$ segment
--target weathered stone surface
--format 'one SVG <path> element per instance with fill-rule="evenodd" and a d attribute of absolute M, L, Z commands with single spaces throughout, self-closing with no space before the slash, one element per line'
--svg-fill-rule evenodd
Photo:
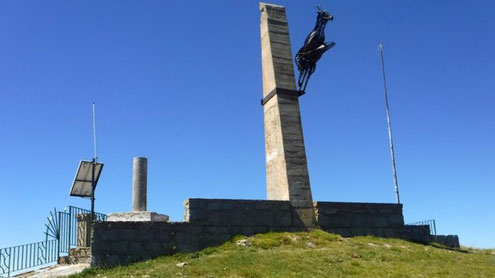
<path fill-rule="evenodd" d="M 460 248 L 460 246 L 459 239 L 457 235 L 432 235 L 431 237 L 431 241 L 434 242 L 438 243 L 451 248 Z"/>
<path fill-rule="evenodd" d="M 131 212 L 111 213 L 107 216 L 107 221 L 114 222 L 121 221 L 140 222 L 145 221 L 162 222 L 166 222 L 169 220 L 169 216 L 163 214 L 159 214 L 155 212 L 143 211 L 135 211 Z"/>
<path fill-rule="evenodd" d="M 395 235 L 393 236 L 395 237 L 403 239 L 410 241 L 422 243 L 428 243 L 431 241 L 430 232 L 429 226 L 426 225 L 420 226 L 404 225 L 397 230 Z"/>
<path fill-rule="evenodd" d="M 91 251 L 92 257 L 91 262 L 92 266 L 112 266 L 126 264 L 151 258 L 161 255 L 173 254 L 177 252 L 193 252 L 207 247 L 219 245 L 238 235 L 250 236 L 257 233 L 262 233 L 270 231 L 279 232 L 296 232 L 308 230 L 305 226 L 298 222 L 295 216 L 299 215 L 289 201 L 255 200 L 201 199 L 189 199 L 184 202 L 188 222 L 153 222 L 149 221 L 141 222 L 125 221 L 117 222 L 97 222 L 93 224 Z M 402 205 L 390 204 L 363 203 L 315 202 L 315 209 L 317 213 L 318 225 L 324 230 L 344 236 L 353 236 L 372 235 L 386 237 L 394 237 L 422 243 L 427 243 L 433 241 L 455 248 L 458 244 L 458 236 L 430 236 L 429 226 L 413 226 L 403 225 L 402 210 Z"/>
<path fill-rule="evenodd" d="M 293 221 L 307 227 L 315 226 L 316 222 L 312 204 L 312 198 L 309 180 L 298 97 L 275 94 L 264 106 L 265 147 L 266 155 L 267 195 L 268 200 L 290 200 L 294 209 Z M 270 4 L 260 3 L 261 19 L 260 27 L 261 35 L 262 62 L 263 80 L 263 96 L 265 97 L 273 90 L 281 89 L 296 90 L 288 26 L 284 7 Z"/>
<path fill-rule="evenodd" d="M 58 264 L 89 264 L 91 260 L 91 251 L 89 247 L 78 247 L 74 248 L 71 248 L 69 251 L 68 256 L 59 257 Z"/>
<path fill-rule="evenodd" d="M 91 236 L 91 228 L 90 230 L 92 218 L 91 220 L 91 216 L 93 216 L 89 213 L 81 213 L 76 215 L 77 223 L 77 227 L 78 231 L 77 236 L 77 246 L 80 247 L 88 247 L 90 246 Z"/>
<path fill-rule="evenodd" d="M 315 202 L 315 209 L 318 225 L 325 229 L 334 228 L 365 227 L 377 228 L 392 227 L 400 227 L 404 225 L 402 210 L 402 204 L 363 203 L 326 202 Z"/>
<path fill-rule="evenodd" d="M 147 158 L 143 157 L 133 157 L 133 185 L 132 208 L 133 211 L 147 211 Z"/>
<path fill-rule="evenodd" d="M 292 214 L 290 201 L 256 200 L 241 200 L 219 199 L 201 199 L 189 199 L 184 203 L 186 212 L 186 221 L 198 225 L 205 225 L 216 226 L 221 225 L 233 227 L 238 226 L 286 227 L 295 224 L 291 222 Z"/>

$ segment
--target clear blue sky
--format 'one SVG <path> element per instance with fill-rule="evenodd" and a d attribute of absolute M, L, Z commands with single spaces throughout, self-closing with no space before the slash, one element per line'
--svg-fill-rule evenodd
<path fill-rule="evenodd" d="M 89 208 L 90 201 L 67 196 L 79 161 L 92 158 L 91 102 L 97 102 L 99 158 L 105 165 L 96 194 L 96 209 L 105 213 L 131 210 L 132 157 L 141 155 L 149 158 L 148 209 L 172 216 L 175 221 L 183 219 L 183 201 L 189 197 L 265 199 L 264 119 L 260 102 L 262 91 L 258 1 L 67 1 L 0 1 L 0 155 L 0 247 L 42 240 L 46 218 L 53 207 L 62 208 L 68 204 Z M 313 199 L 324 201 L 395 202 L 377 42 L 384 44 L 400 191 L 406 222 L 436 218 L 439 234 L 459 234 L 462 245 L 495 248 L 495 162 L 495 53 L 495 5 L 493 1 L 341 1 L 320 1 L 336 18 L 326 29 L 327 38 L 338 43 L 321 60 L 304 96 L 300 100 Z M 315 3 L 306 1 L 274 1 L 286 6 L 294 54 L 315 23 Z"/>

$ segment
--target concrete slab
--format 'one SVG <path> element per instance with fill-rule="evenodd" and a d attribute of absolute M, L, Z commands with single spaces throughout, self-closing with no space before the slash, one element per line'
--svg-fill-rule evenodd
<path fill-rule="evenodd" d="M 53 277 L 65 277 L 82 272 L 85 269 L 91 266 L 88 264 L 76 264 L 72 265 L 57 265 L 37 270 L 31 272 L 25 273 L 15 276 L 16 277 L 42 278 Z"/>
<path fill-rule="evenodd" d="M 155 212 L 143 211 L 134 211 L 132 212 L 111 213 L 107 217 L 107 221 L 112 222 L 118 222 L 122 221 L 127 222 L 142 222 L 146 221 L 157 222 L 168 222 L 169 220 L 169 215 L 159 214 Z"/>

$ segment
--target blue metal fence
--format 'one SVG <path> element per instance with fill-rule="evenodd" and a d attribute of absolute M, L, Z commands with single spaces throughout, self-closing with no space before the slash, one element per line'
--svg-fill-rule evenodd
<path fill-rule="evenodd" d="M 47 240 L 49 241 L 44 241 L 0 249 L 0 274 L 10 276 L 10 274 L 20 270 L 27 269 L 57 261 L 58 257 L 57 240 Z"/>
<path fill-rule="evenodd" d="M 92 212 L 88 210 L 72 206 L 68 206 L 64 211 L 57 211 L 51 212 L 46 225 L 46 237 L 45 241 L 4 248 L 0 248 L 0 275 L 7 275 L 7 277 L 14 273 L 18 273 L 24 270 L 30 269 L 57 262 L 60 257 L 68 254 L 69 250 L 77 245 L 78 230 L 77 219 L 77 215 L 88 215 Z M 106 221 L 106 215 L 99 213 L 95 213 L 95 221 Z"/>
<path fill-rule="evenodd" d="M 406 225 L 413 225 L 417 226 L 424 225 L 429 226 L 430 230 L 430 234 L 435 235 L 437 234 L 436 229 L 436 224 L 434 219 L 429 219 L 431 220 L 427 220 L 415 222 Z"/>
<path fill-rule="evenodd" d="M 65 255 L 69 253 L 70 248 L 77 246 L 77 238 L 79 231 L 78 232 L 77 217 L 79 215 L 90 215 L 92 211 L 72 206 L 68 206 L 63 212 L 58 212 L 58 220 L 60 224 L 59 231 L 59 239 L 60 247 L 59 245 L 60 253 Z M 101 213 L 95 213 L 95 221 L 106 221 L 106 215 Z"/>

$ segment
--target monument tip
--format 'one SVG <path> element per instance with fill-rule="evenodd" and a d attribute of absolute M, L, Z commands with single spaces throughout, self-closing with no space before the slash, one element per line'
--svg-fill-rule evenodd
<path fill-rule="evenodd" d="M 259 4 L 260 12 L 262 13 L 266 13 L 272 16 L 281 17 L 281 16 L 285 17 L 285 8 L 284 6 L 267 3 L 261 2 Z"/>

